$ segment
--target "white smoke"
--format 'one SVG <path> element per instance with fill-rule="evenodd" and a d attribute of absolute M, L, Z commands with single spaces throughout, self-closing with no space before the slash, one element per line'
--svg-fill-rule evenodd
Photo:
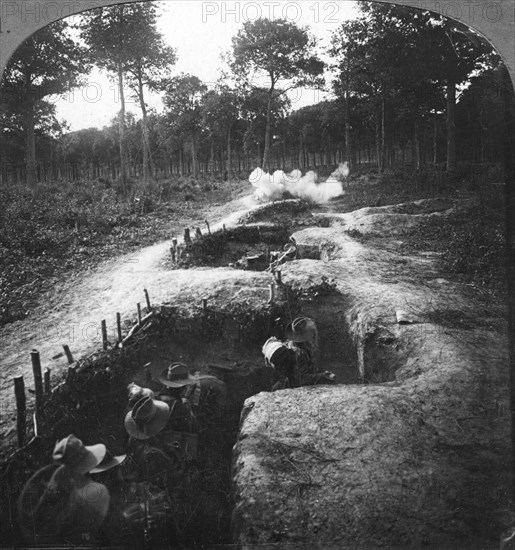
<path fill-rule="evenodd" d="M 262 202 L 269 202 L 281 199 L 285 192 L 289 192 L 292 196 L 318 203 L 324 203 L 334 198 L 343 194 L 342 184 L 337 178 L 332 175 L 324 182 L 318 184 L 316 172 L 308 171 L 303 177 L 300 170 L 293 170 L 290 174 L 285 174 L 282 170 L 278 170 L 271 174 L 266 173 L 260 168 L 256 168 L 249 177 L 249 181 L 256 189 L 254 196 L 257 201 Z"/>
<path fill-rule="evenodd" d="M 342 178 L 346 179 L 348 176 L 350 171 L 347 160 L 344 162 L 339 164 L 338 168 L 331 174 L 331 177 L 341 180 Z"/>

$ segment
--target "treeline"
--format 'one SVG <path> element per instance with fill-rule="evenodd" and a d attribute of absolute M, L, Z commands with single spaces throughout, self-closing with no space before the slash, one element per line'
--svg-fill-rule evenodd
<path fill-rule="evenodd" d="M 359 18 L 343 23 L 332 36 L 330 67 L 317 57 L 316 42 L 309 32 L 285 20 L 259 20 L 245 23 L 233 40 L 226 73 L 212 90 L 192 74 L 172 75 L 177 54 L 157 31 L 157 9 L 151 3 L 116 6 L 87 12 L 80 26 L 81 42 L 73 40 L 65 21 L 47 27 L 26 41 L 9 64 L 2 84 L 1 181 L 5 183 L 27 181 L 114 179 L 126 183 L 129 178 L 161 178 L 176 175 L 209 175 L 224 178 L 248 174 L 257 164 L 265 169 L 317 169 L 347 160 L 353 165 L 374 164 L 380 171 L 390 165 L 408 164 L 417 169 L 431 165 L 453 171 L 459 161 L 497 163 L 502 156 L 503 93 L 510 84 L 504 66 L 478 35 L 435 14 L 393 6 L 362 3 Z M 109 73 L 118 81 L 121 111 L 108 127 L 71 132 L 57 123 L 49 97 L 79 85 L 94 64 Z M 293 111 L 286 90 L 313 87 L 328 91 L 323 75 L 330 75 L 333 99 Z M 127 86 L 135 93 L 141 112 L 140 118 L 126 112 L 124 92 Z M 145 96 L 150 90 L 161 94 L 164 107 L 160 113 L 148 109 Z M 262 74 L 268 86 L 254 86 L 252 78 Z"/>

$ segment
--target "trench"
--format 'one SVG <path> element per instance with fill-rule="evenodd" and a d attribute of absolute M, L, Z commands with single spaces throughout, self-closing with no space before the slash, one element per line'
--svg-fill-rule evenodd
<path fill-rule="evenodd" d="M 286 339 L 292 318 L 300 314 L 314 318 L 319 332 L 318 369 L 335 372 L 338 384 L 382 383 L 393 380 L 401 361 L 396 336 L 382 327 L 368 324 L 364 315 L 353 310 L 353 299 L 330 287 L 298 294 L 293 301 L 285 284 L 275 304 L 263 306 L 260 310 L 235 313 L 208 310 L 182 311 L 165 304 L 160 309 L 157 323 L 139 344 L 132 349 L 101 354 L 88 360 L 73 381 L 68 381 L 56 390 L 47 404 L 46 419 L 48 437 L 38 439 L 36 449 L 14 467 L 12 483 L 4 494 L 10 509 L 24 479 L 39 466 L 36 456 L 50 456 L 53 442 L 73 433 L 89 443 L 103 441 L 113 454 L 124 454 L 127 441 L 123 421 L 127 408 L 127 384 L 133 381 L 142 386 L 157 390 L 161 386 L 156 377 L 173 361 L 181 361 L 204 373 L 213 374 L 225 382 L 228 396 L 223 418 L 216 438 L 199 438 L 199 455 L 193 483 L 185 490 L 178 485 L 173 537 L 185 548 L 198 548 L 231 543 L 231 521 L 235 504 L 232 491 L 232 449 L 238 438 L 241 412 L 246 399 L 260 392 L 269 391 L 274 381 L 272 372 L 264 367 L 261 345 L 270 336 Z M 229 266 L 238 269 L 266 270 L 272 252 L 282 250 L 293 232 L 291 226 L 266 223 L 253 223 L 203 236 L 185 248 L 183 257 L 168 267 Z M 3 539 L 9 544 L 21 539 L 15 523 L 2 521 L 3 526 L 10 525 L 11 531 L 2 528 Z M 321 260 L 321 248 L 305 246 L 299 254 L 302 259 Z M 155 540 L 156 547 L 166 542 Z M 137 531 L 131 538 L 142 536 Z M 12 508 L 7 515 L 14 517 Z"/>

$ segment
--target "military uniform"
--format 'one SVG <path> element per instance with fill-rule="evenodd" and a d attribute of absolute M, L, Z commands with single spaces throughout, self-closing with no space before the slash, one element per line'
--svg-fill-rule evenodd
<path fill-rule="evenodd" d="M 272 367 L 276 374 L 276 380 L 271 391 L 276 391 L 281 389 L 292 388 L 323 383 L 334 383 L 334 376 L 330 373 L 317 371 L 315 361 L 316 349 L 311 342 L 295 342 L 289 339 L 285 344 L 276 338 L 272 336 L 264 345 L 262 350 L 265 357 L 265 363 L 267 367 Z"/>

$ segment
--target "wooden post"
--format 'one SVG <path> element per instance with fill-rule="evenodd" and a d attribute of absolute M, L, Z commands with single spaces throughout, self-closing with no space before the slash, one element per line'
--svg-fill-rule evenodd
<path fill-rule="evenodd" d="M 69 366 L 68 369 L 67 373 L 66 382 L 69 385 L 73 385 L 75 378 L 76 371 L 75 370 L 75 366 Z"/>
<path fill-rule="evenodd" d="M 207 314 L 208 301 L 205 297 L 203 300 L 202 298 L 202 302 L 203 312 L 205 314 Z"/>
<path fill-rule="evenodd" d="M 198 240 L 202 239 L 202 233 L 199 227 L 196 227 L 195 232 L 196 239 Z"/>
<path fill-rule="evenodd" d="M 220 248 L 220 257 L 223 257 L 225 246 L 225 238 L 226 228 L 225 224 L 223 224 L 222 231 L 222 238 Z"/>
<path fill-rule="evenodd" d="M 35 407 L 37 417 L 41 412 L 42 408 L 43 396 L 43 387 L 40 357 L 38 350 L 32 350 L 31 354 L 31 358 L 34 378 L 35 388 L 36 405 Z"/>
<path fill-rule="evenodd" d="M 210 225 L 208 221 L 206 220 L 205 219 L 205 224 L 206 224 L 209 235 L 211 235 Z"/>
<path fill-rule="evenodd" d="M 176 261 L 176 250 L 172 247 L 170 250 L 172 258 L 172 261 L 175 265 Z"/>
<path fill-rule="evenodd" d="M 146 297 L 146 303 L 147 311 L 148 313 L 151 309 L 151 305 L 148 292 L 147 289 L 144 289 L 145 299 Z"/>
<path fill-rule="evenodd" d="M 282 282 L 282 278 L 281 271 L 279 270 L 275 272 L 276 274 L 276 279 L 278 284 L 281 284 Z"/>
<path fill-rule="evenodd" d="M 151 363 L 149 362 L 144 365 L 145 372 L 145 376 L 146 382 L 148 382 L 152 381 L 152 376 Z"/>
<path fill-rule="evenodd" d="M 192 244 L 190 233 L 190 229 L 188 228 L 187 227 L 184 231 L 184 243 L 187 244 Z"/>
<path fill-rule="evenodd" d="M 17 414 L 17 437 L 18 447 L 22 447 L 25 443 L 26 429 L 26 401 L 24 381 L 23 376 L 14 377 L 14 387 L 16 400 Z"/>
<path fill-rule="evenodd" d="M 123 338 L 122 337 L 121 316 L 121 315 L 118 311 L 116 314 L 117 323 L 117 327 L 118 343 L 122 342 Z"/>
<path fill-rule="evenodd" d="M 47 395 L 51 393 L 50 380 L 50 372 L 51 372 L 49 368 L 46 368 L 44 372 L 44 393 Z"/>
<path fill-rule="evenodd" d="M 64 351 L 67 358 L 68 364 L 73 364 L 74 361 L 73 356 L 70 350 L 68 344 L 67 346 L 66 344 L 62 346 Z"/>
<path fill-rule="evenodd" d="M 142 320 L 141 309 L 140 303 L 137 303 L 137 311 L 138 321 L 138 325 L 141 325 Z"/>
<path fill-rule="evenodd" d="M 102 340 L 102 344 L 103 350 L 107 350 L 108 345 L 107 336 L 107 330 L 106 321 L 104 320 L 101 321 Z"/>
<path fill-rule="evenodd" d="M 274 283 L 270 283 L 269 286 L 269 303 L 271 303 L 274 301 L 275 295 L 275 285 Z"/>
<path fill-rule="evenodd" d="M 175 238 L 172 239 L 172 244 L 174 251 L 176 251 L 178 243 L 177 239 Z"/>

